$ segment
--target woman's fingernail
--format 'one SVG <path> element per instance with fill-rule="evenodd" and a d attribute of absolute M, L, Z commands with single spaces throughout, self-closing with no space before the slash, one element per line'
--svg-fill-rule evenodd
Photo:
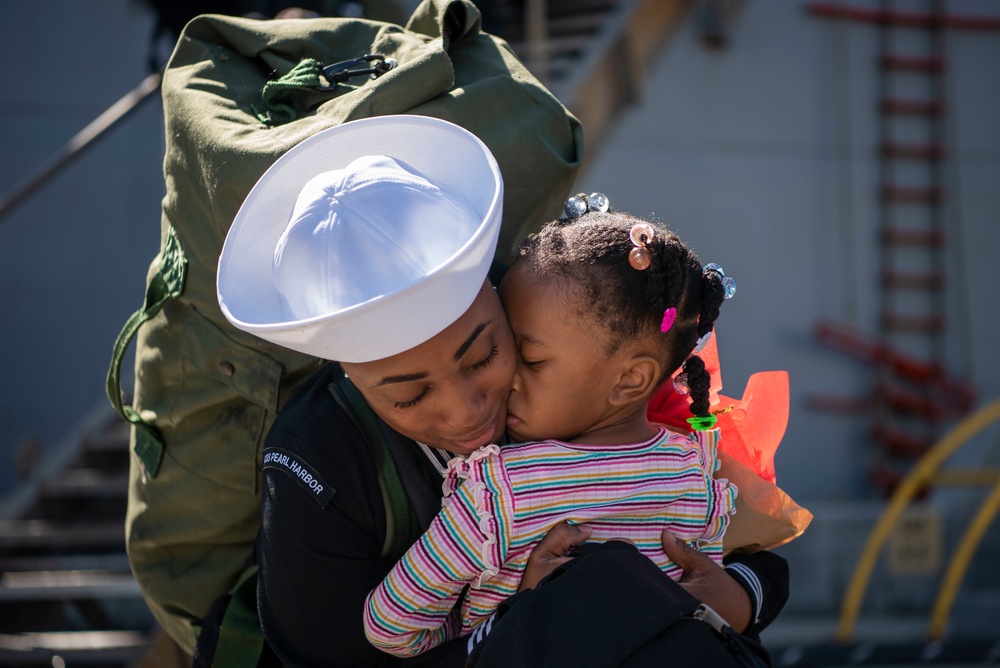
<path fill-rule="evenodd" d="M 583 524 L 585 525 L 578 525 L 578 528 L 582 531 L 587 534 L 591 534 L 592 532 L 592 528 L 588 525 Z"/>

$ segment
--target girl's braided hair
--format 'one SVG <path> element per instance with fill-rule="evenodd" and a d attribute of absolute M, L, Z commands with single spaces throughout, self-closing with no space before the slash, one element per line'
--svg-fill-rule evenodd
<path fill-rule="evenodd" d="M 683 364 L 692 400 L 691 411 L 694 416 L 709 417 L 710 377 L 702 360 L 692 353 L 698 339 L 712 330 L 725 294 L 721 275 L 714 271 L 704 271 L 694 252 L 669 230 L 622 212 L 600 212 L 591 211 L 574 220 L 550 222 L 521 245 L 517 265 L 539 276 L 570 280 L 567 293 L 583 315 L 593 318 L 607 333 L 607 354 L 612 354 L 625 345 L 643 337 L 653 337 L 658 342 L 663 372 L 657 384 L 664 382 Z M 652 261 L 646 270 L 637 270 L 629 264 L 629 254 L 635 246 L 630 239 L 631 227 L 641 223 L 651 224 L 654 230 L 653 238 L 645 241 Z M 660 327 L 666 308 L 676 307 L 677 315 L 673 325 L 665 334 Z"/>

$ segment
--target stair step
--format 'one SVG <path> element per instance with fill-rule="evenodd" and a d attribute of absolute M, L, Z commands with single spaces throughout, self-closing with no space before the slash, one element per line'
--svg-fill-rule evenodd
<path fill-rule="evenodd" d="M 28 551 L 53 551 L 60 552 L 92 550 L 104 551 L 123 550 L 125 535 L 123 522 L 119 519 L 115 521 L 106 521 L 83 524 L 71 524 L 34 519 L 35 520 L 0 520 L 0 552 L 13 553 Z"/>
<path fill-rule="evenodd" d="M 888 55 L 882 57 L 881 63 L 883 68 L 889 70 L 912 72 L 937 73 L 944 70 L 945 62 L 943 58 L 931 56 L 930 57 L 912 56 Z"/>
<path fill-rule="evenodd" d="M 888 330 L 900 332 L 939 334 L 943 332 L 945 327 L 945 319 L 942 315 L 934 314 L 916 314 L 884 313 L 881 319 L 883 326 Z"/>
<path fill-rule="evenodd" d="M 943 289 L 945 282 L 944 274 L 940 272 L 929 272 L 923 273 L 886 270 L 882 272 L 881 280 L 883 288 L 937 291 Z"/>
<path fill-rule="evenodd" d="M 882 492 L 883 496 L 889 497 L 903 480 L 903 474 L 886 465 L 875 465 L 870 468 L 868 475 L 869 482 L 876 488 Z"/>
<path fill-rule="evenodd" d="M 884 98 L 880 103 L 880 109 L 882 113 L 888 114 L 914 116 L 943 116 L 946 108 L 943 102 L 936 100 L 924 100 L 889 98 Z"/>
<path fill-rule="evenodd" d="M 96 452 L 102 453 L 107 452 L 128 451 L 130 435 L 129 425 L 124 422 L 122 426 L 117 426 L 105 432 L 88 436 L 83 439 L 82 446 L 85 451 Z"/>
<path fill-rule="evenodd" d="M 874 391 L 874 399 L 890 408 L 895 414 L 919 417 L 930 422 L 937 422 L 946 418 L 948 413 L 946 407 L 939 402 L 925 395 L 894 385 L 882 382 L 877 384 Z"/>
<path fill-rule="evenodd" d="M 847 325 L 829 320 L 821 320 L 814 326 L 814 334 L 818 342 L 848 354 L 866 364 L 885 367 L 900 379 L 920 385 L 932 385 L 938 387 L 946 399 L 959 411 L 968 411 L 975 403 L 977 394 L 973 385 L 966 380 L 947 373 L 941 366 L 898 351 L 874 336 Z"/>
<path fill-rule="evenodd" d="M 561 16 L 548 16 L 547 25 L 550 40 L 552 38 L 577 34 L 587 34 L 591 36 L 600 30 L 608 21 L 607 13 L 602 9 L 598 9 L 592 12 L 572 14 Z M 523 42 L 525 38 L 523 22 L 517 22 L 507 31 L 506 40 L 511 44 Z"/>
<path fill-rule="evenodd" d="M 39 485 L 39 493 L 40 497 L 52 499 L 126 497 L 128 489 L 128 473 L 110 474 L 97 469 L 71 469 L 60 473 L 48 480 L 42 481 Z"/>
<path fill-rule="evenodd" d="M 868 473 L 868 478 L 873 487 L 880 491 L 883 497 L 888 499 L 903 480 L 905 476 L 905 471 L 909 466 L 903 467 L 903 471 L 886 463 L 882 463 L 871 466 Z M 931 485 L 924 485 L 914 492 L 913 500 L 918 501 L 926 500 L 930 495 Z M 891 663 L 882 664 L 880 661 L 878 665 L 913 665 L 898 663 L 900 657 L 895 657 Z"/>
<path fill-rule="evenodd" d="M 74 631 L 13 634 L 0 634 L 0 665 L 25 667 L 30 666 L 82 665 L 98 665 L 102 666 L 129 665 L 149 642 L 149 634 L 133 631 Z"/>
<path fill-rule="evenodd" d="M 126 553 L 96 554 L 79 553 L 75 554 L 20 556 L 0 556 L 0 573 L 31 571 L 69 571 L 73 570 L 96 571 L 105 571 L 125 573 L 131 572 Z"/>
<path fill-rule="evenodd" d="M 581 34 L 575 34 L 549 38 L 546 42 L 546 48 L 550 57 L 556 57 L 561 54 L 577 53 L 584 51 L 593 40 L 593 36 Z M 528 44 L 521 42 L 511 42 L 510 45 L 513 51 L 520 56 L 527 54 Z"/>
<path fill-rule="evenodd" d="M 881 190 L 882 198 L 886 201 L 897 203 L 924 204 L 932 205 L 940 203 L 943 198 L 943 192 L 941 188 L 935 187 L 902 186 L 896 185 L 884 185 Z"/>
<path fill-rule="evenodd" d="M 958 411 L 945 396 L 931 398 L 904 388 L 879 382 L 871 396 L 851 397 L 828 395 L 812 395 L 807 398 L 806 408 L 810 410 L 843 415 L 869 415 L 877 405 L 881 405 L 889 409 L 896 415 L 919 417 L 931 422 L 937 422 L 946 419 L 949 415 Z"/>
<path fill-rule="evenodd" d="M 905 144 L 886 142 L 881 145 L 881 154 L 884 158 L 899 159 L 924 160 L 930 161 L 935 160 L 942 160 L 946 154 L 943 146 L 939 144 Z"/>
<path fill-rule="evenodd" d="M 550 37 L 582 32 L 594 33 L 607 24 L 609 16 L 618 4 L 618 0 L 571 0 L 567 2 L 560 2 L 556 0 L 548 0 L 545 19 Z M 526 28 L 525 20 L 526 8 L 507 6 L 508 15 L 503 33 L 504 39 L 510 43 L 524 41 Z"/>
<path fill-rule="evenodd" d="M 943 245 L 945 237 L 942 229 L 909 229 L 894 227 L 889 227 L 882 230 L 882 242 L 887 245 L 894 246 L 923 247 L 939 247 Z"/>
<path fill-rule="evenodd" d="M 871 438 L 882 446 L 885 450 L 891 454 L 908 458 L 918 458 L 924 454 L 932 447 L 933 443 L 930 439 L 915 436 L 905 431 L 882 424 L 878 424 L 871 430 Z"/>
<path fill-rule="evenodd" d="M 614 9 L 619 3 L 619 0 L 548 0 L 548 9 L 551 16 L 559 16 L 565 14 L 577 14 L 577 13 L 598 11 L 607 12 Z"/>
<path fill-rule="evenodd" d="M 853 7 L 848 7 L 838 4 L 816 2 L 807 6 L 809 12 L 814 15 L 825 18 L 849 20 L 882 25 L 931 29 L 947 28 L 958 30 L 974 30 L 995 31 L 1000 30 L 1000 18 L 991 16 L 982 16 L 930 13 L 904 12 Z"/>
<path fill-rule="evenodd" d="M 106 571 L 37 571 L 31 572 L 4 573 L 0 578 L 0 603 L 39 601 L 126 599 L 140 599 L 141 595 L 138 585 L 131 573 L 113 573 Z"/>

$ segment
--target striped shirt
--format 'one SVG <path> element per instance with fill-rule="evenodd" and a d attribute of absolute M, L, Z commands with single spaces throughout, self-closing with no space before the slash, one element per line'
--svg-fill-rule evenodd
<path fill-rule="evenodd" d="M 718 429 L 680 436 L 661 427 L 655 437 L 643 443 L 607 446 L 544 441 L 504 446 L 488 445 L 465 459 L 456 457 L 448 463 L 443 507 L 428 529 L 366 600 L 364 618 L 367 637 L 378 649 L 400 656 L 414 656 L 446 641 L 467 634 L 493 614 L 500 603 L 517 591 L 529 553 L 553 526 L 562 520 L 593 527 L 592 541 L 601 542 L 614 537 L 629 539 L 667 574 L 677 580 L 683 572 L 662 551 L 661 530 L 665 528 L 721 563 L 723 538 L 738 490 L 726 480 L 714 480 L 711 475 L 717 467 Z"/>

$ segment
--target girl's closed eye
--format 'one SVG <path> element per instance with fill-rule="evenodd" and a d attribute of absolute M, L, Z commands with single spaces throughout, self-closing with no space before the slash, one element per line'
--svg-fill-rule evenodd
<path fill-rule="evenodd" d="M 530 369 L 536 369 L 543 364 L 544 360 L 531 360 L 527 359 L 522 356 L 521 359 L 521 363 L 526 367 Z"/>

